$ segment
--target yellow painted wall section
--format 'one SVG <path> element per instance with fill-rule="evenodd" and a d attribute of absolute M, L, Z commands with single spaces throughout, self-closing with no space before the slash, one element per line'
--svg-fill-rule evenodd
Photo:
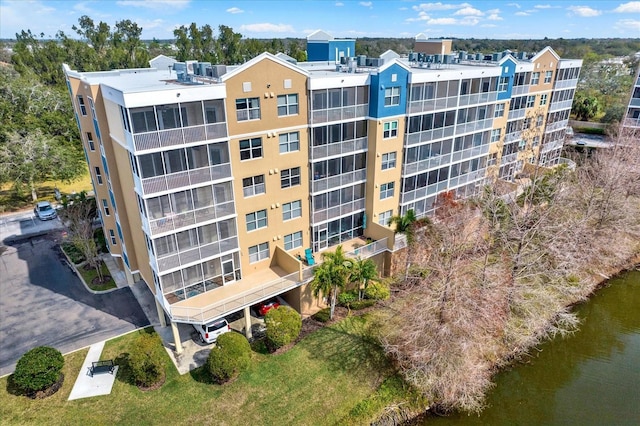
<path fill-rule="evenodd" d="M 401 190 L 401 177 L 403 158 L 403 141 L 406 121 L 404 117 L 396 117 L 377 120 L 369 120 L 368 135 L 367 173 L 366 192 L 367 229 L 364 235 L 369 236 L 369 226 L 373 223 L 379 223 L 379 214 L 391 210 L 393 215 L 398 214 L 398 208 Z M 380 189 L 381 185 L 390 182 L 394 182 L 394 196 L 383 199 L 380 198 Z M 384 125 L 389 122 L 398 122 L 397 136 L 384 139 Z M 383 155 L 396 152 L 396 163 L 395 167 L 382 170 Z"/>
<path fill-rule="evenodd" d="M 547 50 L 534 60 L 534 67 L 532 72 L 540 72 L 540 77 L 537 85 L 531 85 L 529 89 L 529 93 L 545 91 L 551 91 L 555 80 L 556 71 L 559 60 L 550 50 Z M 550 83 L 544 83 L 545 77 L 545 73 L 548 71 L 552 71 L 552 77 Z"/>
<path fill-rule="evenodd" d="M 303 254 L 306 247 L 310 247 L 309 214 L 309 191 L 308 151 L 309 139 L 307 117 L 306 76 L 270 59 L 266 58 L 227 80 L 227 101 L 230 155 L 234 177 L 234 192 L 236 204 L 238 231 L 241 250 L 241 263 L 244 276 L 270 267 L 276 246 L 283 248 L 285 235 L 302 232 L 302 245 L 289 251 L 291 255 Z M 235 100 L 244 97 L 260 97 L 261 119 L 245 122 L 237 122 Z M 278 117 L 277 106 L 277 95 L 297 93 L 299 110 L 297 115 Z M 241 160 L 240 140 L 262 138 L 262 156 L 258 158 Z M 266 193 L 244 198 L 243 178 L 264 175 Z M 280 154 L 279 135 L 297 131 L 299 139 L 299 150 Z M 266 227 L 247 232 L 246 214 L 266 210 L 268 223 Z M 269 243 L 270 259 L 249 263 L 248 248 L 265 242 Z M 300 169 L 300 184 L 282 189 L 281 181 L 283 170 Z M 300 217 L 288 220 L 283 220 L 283 204 L 301 200 L 302 211 Z M 251 82 L 251 92 L 243 92 L 243 82 Z M 284 89 L 285 80 L 291 80 L 291 89 Z"/>

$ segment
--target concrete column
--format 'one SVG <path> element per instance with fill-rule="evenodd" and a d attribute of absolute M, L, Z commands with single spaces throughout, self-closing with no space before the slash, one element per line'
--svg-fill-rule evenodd
<path fill-rule="evenodd" d="M 182 353 L 183 352 L 183 348 L 181 342 L 178 328 L 176 323 L 172 321 L 171 322 L 171 326 L 173 334 L 175 346 L 175 351 L 178 355 Z"/>
<path fill-rule="evenodd" d="M 130 286 L 136 283 L 133 276 L 131 272 L 128 267 L 125 267 L 124 270 L 126 278 L 127 284 Z"/>
<path fill-rule="evenodd" d="M 156 299 L 154 295 L 154 300 L 155 302 L 160 323 L 162 327 L 166 327 L 167 325 L 165 317 L 165 312 L 157 298 Z"/>
<path fill-rule="evenodd" d="M 251 322 L 250 307 L 245 307 L 244 309 L 245 329 L 245 335 L 247 339 L 252 339 Z"/>

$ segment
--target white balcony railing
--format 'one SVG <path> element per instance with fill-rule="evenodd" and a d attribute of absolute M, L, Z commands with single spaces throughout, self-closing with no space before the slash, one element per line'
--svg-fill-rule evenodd
<path fill-rule="evenodd" d="M 316 110 L 311 110 L 311 120 L 313 124 L 353 119 L 366 117 L 368 113 L 368 104 L 363 104 L 359 105 L 328 109 Z"/>
<path fill-rule="evenodd" d="M 287 275 L 236 295 L 234 295 L 201 308 L 182 306 L 172 306 L 167 303 L 163 303 L 164 307 L 169 307 L 170 315 L 173 321 L 188 323 L 204 323 L 238 311 L 268 298 L 273 297 L 309 282 L 313 279 L 313 271 L 318 265 L 303 268 L 302 273 L 296 272 Z M 366 259 L 388 250 L 387 245 L 387 239 L 383 238 L 344 254 L 350 258 L 361 258 Z"/>
<path fill-rule="evenodd" d="M 311 158 L 315 160 L 321 158 L 338 155 L 343 155 L 349 153 L 360 151 L 367 151 L 367 137 L 362 138 L 317 146 L 313 146 L 311 152 Z"/>
<path fill-rule="evenodd" d="M 149 231 L 152 237 L 163 233 L 176 231 L 182 228 L 196 224 L 203 223 L 229 216 L 235 214 L 235 208 L 233 200 L 229 202 L 218 204 L 200 209 L 181 213 L 172 214 L 156 219 L 149 220 Z"/>
<path fill-rule="evenodd" d="M 341 186 L 363 181 L 366 181 L 366 169 L 362 169 L 351 172 L 344 173 L 326 178 L 317 179 L 312 182 L 312 192 L 315 193 L 333 189 Z"/>
<path fill-rule="evenodd" d="M 221 123 L 210 124 L 181 128 L 155 131 L 143 133 L 138 133 L 133 135 L 133 140 L 136 153 L 147 150 L 168 147 L 190 143 L 227 137 L 226 122 Z"/>
<path fill-rule="evenodd" d="M 148 195 L 169 190 L 173 190 L 202 183 L 231 178 L 231 165 L 228 163 L 198 169 L 190 170 L 164 175 L 141 179 L 142 188 L 145 195 Z"/>

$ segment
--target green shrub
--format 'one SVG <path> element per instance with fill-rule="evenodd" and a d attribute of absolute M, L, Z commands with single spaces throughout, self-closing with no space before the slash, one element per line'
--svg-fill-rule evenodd
<path fill-rule="evenodd" d="M 60 245 L 62 249 L 67 255 L 73 263 L 77 265 L 85 260 L 84 256 L 76 246 L 71 243 L 64 243 Z"/>
<path fill-rule="evenodd" d="M 232 332 L 221 334 L 217 339 L 216 346 L 212 348 L 207 361 L 207 368 L 213 380 L 221 384 L 233 378 L 249 365 L 251 354 L 251 348 L 248 341 L 243 335 Z"/>
<path fill-rule="evenodd" d="M 301 330 L 302 324 L 301 316 L 293 309 L 288 306 L 280 306 L 276 309 L 272 309 L 268 311 L 265 317 L 267 343 L 270 349 L 274 350 L 289 344 L 295 340 L 299 335 Z"/>
<path fill-rule="evenodd" d="M 364 299 L 362 300 L 357 300 L 353 302 L 349 305 L 352 310 L 359 310 L 367 308 L 376 304 L 378 300 L 370 299 Z"/>
<path fill-rule="evenodd" d="M 164 369 L 161 358 L 160 353 L 162 346 L 157 335 L 145 333 L 139 339 L 129 354 L 128 363 L 133 379 L 137 385 L 148 387 L 158 383 L 164 375 Z"/>
<path fill-rule="evenodd" d="M 352 303 L 358 300 L 358 296 L 356 292 L 354 291 L 346 291 L 348 292 L 343 292 L 338 295 L 338 302 L 341 306 L 350 307 L 351 307 Z"/>
<path fill-rule="evenodd" d="M 98 248 L 98 251 L 104 253 L 108 253 L 108 250 L 106 241 L 104 233 L 102 228 L 97 228 L 94 232 L 94 239 Z"/>
<path fill-rule="evenodd" d="M 61 353 L 56 349 L 44 346 L 40 346 L 33 349 L 24 354 L 17 363 L 13 377 L 13 381 L 19 388 L 28 393 L 32 393 L 46 389 L 52 386 L 59 380 L 64 363 L 64 359 Z"/>
<path fill-rule="evenodd" d="M 365 291 L 365 298 L 375 300 L 384 300 L 390 298 L 390 292 L 389 285 L 384 282 L 370 282 Z"/>
<path fill-rule="evenodd" d="M 312 315 L 313 319 L 319 322 L 325 323 L 325 322 L 329 321 L 330 317 L 330 308 L 325 308 Z"/>

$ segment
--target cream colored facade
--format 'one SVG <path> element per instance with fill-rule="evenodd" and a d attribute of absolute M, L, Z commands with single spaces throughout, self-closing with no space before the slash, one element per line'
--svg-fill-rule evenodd
<path fill-rule="evenodd" d="M 228 67 L 213 78 L 208 63 L 175 63 L 173 71 L 149 69 L 81 73 L 65 68 L 112 255 L 117 258 L 131 282 L 142 278 L 155 296 L 158 308 L 173 323 L 204 323 L 249 307 L 277 294 L 305 316 L 314 312 L 323 303 L 312 295 L 308 284 L 322 252 L 342 243 L 349 255 L 375 258 L 382 272 L 389 273 L 393 251 L 403 246 L 388 225 L 389 218 L 413 209 L 419 217 L 433 213 L 439 195 L 449 191 L 466 198 L 496 176 L 512 181 L 527 162 L 554 163 L 563 141 L 567 99 L 572 97 L 581 61 L 563 61 L 549 48 L 527 61 L 507 56 L 497 63 L 468 63 L 447 59 L 452 63 L 435 69 L 399 58 L 387 59 L 385 65 L 358 69 L 325 63 L 292 64 L 267 52 L 237 67 Z M 543 82 L 531 81 L 538 68 Z M 553 97 L 559 89 L 565 92 L 554 102 Z M 93 136 L 93 150 L 87 135 Z M 550 70 L 550 81 L 543 80 Z"/>

